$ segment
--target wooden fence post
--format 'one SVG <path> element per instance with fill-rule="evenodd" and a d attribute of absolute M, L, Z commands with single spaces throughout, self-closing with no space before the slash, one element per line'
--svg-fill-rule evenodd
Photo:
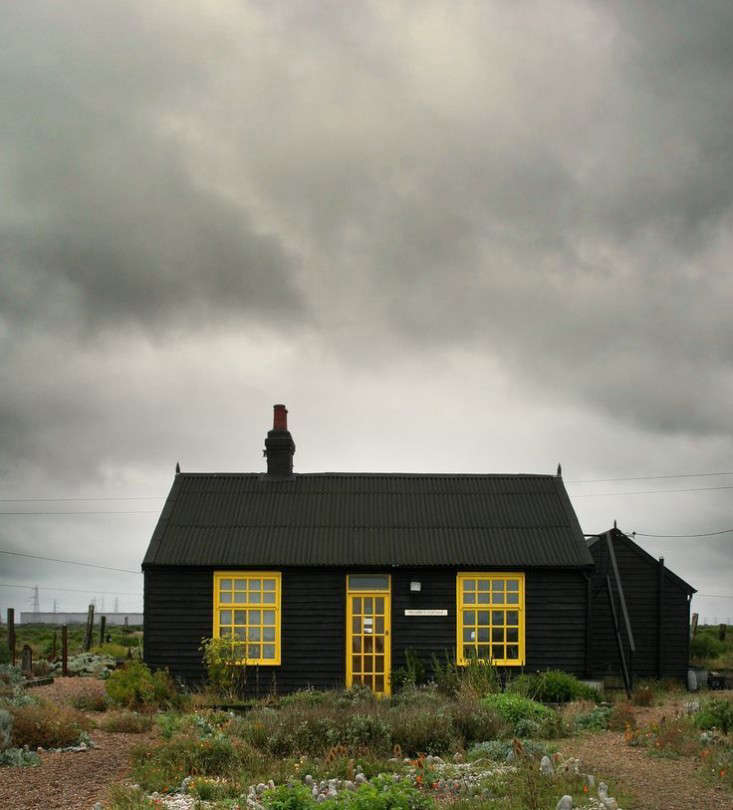
<path fill-rule="evenodd" d="M 721 641 L 725 641 L 726 636 L 727 626 L 724 622 L 719 625 L 719 640 Z"/>
<path fill-rule="evenodd" d="M 88 652 L 91 646 L 94 621 L 94 605 L 90 604 L 88 608 L 88 612 L 86 630 L 84 645 L 84 650 Z"/>
<path fill-rule="evenodd" d="M 100 618 L 100 632 L 99 641 L 100 645 L 104 644 L 105 642 L 106 620 L 106 616 L 102 615 Z"/>
<path fill-rule="evenodd" d="M 63 677 L 68 677 L 68 630 L 67 625 L 64 624 L 61 629 L 62 647 L 62 673 Z"/>
<path fill-rule="evenodd" d="M 11 654 L 12 665 L 16 665 L 16 645 L 14 619 L 14 608 L 8 608 L 7 613 L 8 635 L 8 644 Z"/>
<path fill-rule="evenodd" d="M 57 628 L 54 628 L 54 630 L 50 660 L 55 660 L 57 657 Z"/>

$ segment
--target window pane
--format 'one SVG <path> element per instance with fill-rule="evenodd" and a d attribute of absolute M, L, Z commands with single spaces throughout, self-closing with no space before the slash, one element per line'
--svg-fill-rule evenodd
<path fill-rule="evenodd" d="M 232 596 L 231 592 L 224 592 L 220 593 L 220 602 L 223 603 L 230 603 L 232 600 Z"/>
<path fill-rule="evenodd" d="M 377 636 L 374 640 L 374 648 L 377 653 L 384 653 L 384 636 Z"/>
<path fill-rule="evenodd" d="M 364 609 L 364 614 L 372 614 L 373 610 L 373 599 L 370 597 L 365 597 L 363 601 Z"/>
<path fill-rule="evenodd" d="M 220 582 L 220 590 L 231 590 L 232 586 L 232 580 L 230 579 L 221 579 Z"/>
<path fill-rule="evenodd" d="M 478 604 L 489 604 L 489 596 L 490 596 L 488 592 L 482 593 L 484 592 L 480 592 L 477 594 L 478 600 Z"/>
<path fill-rule="evenodd" d="M 261 590 L 261 579 L 249 579 L 249 590 Z"/>
<path fill-rule="evenodd" d="M 464 594 L 463 598 L 464 604 L 475 604 L 475 598 L 476 594 L 472 592 L 468 593 L 464 593 Z"/>
<path fill-rule="evenodd" d="M 365 653 L 373 653 L 373 638 L 370 636 L 364 636 L 364 649 Z"/>
<path fill-rule="evenodd" d="M 365 616 L 363 620 L 363 630 L 364 634 L 369 634 L 373 633 L 373 618 L 369 616 Z"/>
<path fill-rule="evenodd" d="M 488 591 L 489 589 L 489 580 L 479 580 L 478 583 L 478 590 L 481 591 Z"/>
<path fill-rule="evenodd" d="M 263 641 L 275 641 L 275 627 L 264 627 L 263 630 Z"/>
<path fill-rule="evenodd" d="M 463 633 L 463 642 L 469 642 L 473 641 L 475 637 L 475 631 L 469 628 L 464 628 Z"/>
<path fill-rule="evenodd" d="M 222 639 L 231 638 L 232 632 L 232 631 L 231 627 L 221 627 L 220 630 L 220 636 Z"/>
<path fill-rule="evenodd" d="M 247 584 L 246 585 L 246 580 L 242 579 L 236 579 L 234 585 L 235 589 L 238 590 L 246 590 Z"/>
<path fill-rule="evenodd" d="M 489 611 L 478 611 L 478 625 L 489 625 Z"/>
<path fill-rule="evenodd" d="M 261 623 L 261 619 L 262 611 L 258 610 L 249 610 L 248 613 L 249 620 L 249 624 L 253 625 L 257 625 Z M 268 623 L 266 620 L 264 623 Z M 274 623 L 273 621 L 269 623 Z"/>
<path fill-rule="evenodd" d="M 495 592 L 504 590 L 504 580 L 500 579 L 493 579 L 491 589 Z"/>
<path fill-rule="evenodd" d="M 348 578 L 348 586 L 350 590 L 388 590 L 389 586 L 389 579 L 388 575 L 350 575 Z"/>
<path fill-rule="evenodd" d="M 506 632 L 507 642 L 518 642 L 518 628 L 508 628 Z"/>
<path fill-rule="evenodd" d="M 488 645 L 478 645 L 478 658 L 489 658 L 489 649 Z"/>
<path fill-rule="evenodd" d="M 275 591 L 275 579 L 264 579 L 263 582 L 263 590 L 268 591 Z"/>
<path fill-rule="evenodd" d="M 248 641 L 255 641 L 259 642 L 261 640 L 260 635 L 260 627 L 250 627 L 248 631 Z"/>
<path fill-rule="evenodd" d="M 263 647 L 262 658 L 265 659 L 271 660 L 275 658 L 275 644 L 264 644 Z"/>
<path fill-rule="evenodd" d="M 240 641 L 246 641 L 246 631 L 244 627 L 234 627 L 234 636 L 235 640 Z"/>
<path fill-rule="evenodd" d="M 355 614 L 360 614 L 362 611 L 362 597 L 352 597 L 352 612 Z"/>
<path fill-rule="evenodd" d="M 234 623 L 240 625 L 246 624 L 246 611 L 242 610 L 234 610 Z"/>
<path fill-rule="evenodd" d="M 353 617 L 352 622 L 352 631 L 355 635 L 361 633 L 361 619 L 358 617 Z"/>
<path fill-rule="evenodd" d="M 249 644 L 247 648 L 247 655 L 248 659 L 255 660 L 260 657 L 260 644 Z"/>
<path fill-rule="evenodd" d="M 384 634 L 384 618 L 380 616 L 381 617 L 376 617 L 375 622 L 375 632 L 378 634 Z"/>
<path fill-rule="evenodd" d="M 471 659 L 475 654 L 475 648 L 472 646 L 464 646 L 463 651 L 464 658 Z"/>
<path fill-rule="evenodd" d="M 246 592 L 235 592 L 234 595 L 234 599 L 235 603 L 246 603 L 246 599 L 247 595 Z"/>
<path fill-rule="evenodd" d="M 494 592 L 491 594 L 492 598 L 492 604 L 504 604 L 504 596 L 503 592 Z"/>
<path fill-rule="evenodd" d="M 233 653 L 235 658 L 240 660 L 244 658 L 245 654 L 245 645 L 235 645 L 233 649 Z"/>
<path fill-rule="evenodd" d="M 519 589 L 519 581 L 517 580 L 507 580 L 507 590 L 510 591 L 518 591 Z"/>
<path fill-rule="evenodd" d="M 377 675 L 375 678 L 375 683 L 374 688 L 375 692 L 380 693 L 384 692 L 384 675 Z"/>
<path fill-rule="evenodd" d="M 384 655 L 376 655 L 374 659 L 374 669 L 375 673 L 384 673 Z"/>
<path fill-rule="evenodd" d="M 220 624 L 231 624 L 232 620 L 232 611 L 228 610 L 221 610 L 219 613 L 219 620 Z"/>
<path fill-rule="evenodd" d="M 509 604 L 515 604 L 515 605 L 519 603 L 519 593 L 507 593 L 506 602 Z"/>
<path fill-rule="evenodd" d="M 375 600 L 375 614 L 384 614 L 384 597 L 376 597 Z"/>
<path fill-rule="evenodd" d="M 491 655 L 494 660 L 502 660 L 504 657 L 504 649 L 503 645 L 492 645 L 492 651 Z"/>
<path fill-rule="evenodd" d="M 352 636 L 352 651 L 355 653 L 361 653 L 361 644 L 362 640 L 360 636 Z"/>
<path fill-rule="evenodd" d="M 492 625 L 504 625 L 504 611 L 492 611 Z"/>
<path fill-rule="evenodd" d="M 249 591 L 249 604 L 259 604 L 261 601 L 261 593 L 258 591 Z"/>
<path fill-rule="evenodd" d="M 357 673 L 361 673 L 361 655 L 352 655 L 352 672 L 356 674 Z"/>
<path fill-rule="evenodd" d="M 275 592 L 263 592 L 263 602 L 266 604 L 275 604 Z"/>
<path fill-rule="evenodd" d="M 519 653 L 518 646 L 514 645 L 507 645 L 507 659 L 519 659 Z"/>
<path fill-rule="evenodd" d="M 504 642 L 504 627 L 500 628 L 492 628 L 492 642 Z"/>
<path fill-rule="evenodd" d="M 476 612 L 469 610 L 463 610 L 463 621 L 464 625 L 471 625 L 475 624 L 475 620 Z"/>
<path fill-rule="evenodd" d="M 478 632 L 478 636 L 477 640 L 480 642 L 489 642 L 489 628 L 487 627 L 485 628 L 479 628 L 477 632 Z"/>
<path fill-rule="evenodd" d="M 275 611 L 271 610 L 263 610 L 262 613 L 262 623 L 266 625 L 275 625 Z M 250 610 L 250 621 L 252 622 L 251 616 L 253 612 Z M 259 611 L 255 612 L 259 615 Z M 260 623 L 258 619 L 256 623 Z"/>
<path fill-rule="evenodd" d="M 373 673 L 373 657 L 369 655 L 366 656 L 364 656 L 364 663 L 363 661 L 364 670 L 363 668 L 364 673 Z"/>
<path fill-rule="evenodd" d="M 467 579 L 463 581 L 464 591 L 472 591 L 476 589 L 476 581 L 473 579 Z"/>
<path fill-rule="evenodd" d="M 518 611 L 507 611 L 507 619 L 506 623 L 509 625 L 518 625 L 519 621 L 519 615 Z"/>

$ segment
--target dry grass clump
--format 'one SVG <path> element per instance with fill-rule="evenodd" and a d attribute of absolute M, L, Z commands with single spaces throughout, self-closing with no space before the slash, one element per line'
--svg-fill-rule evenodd
<path fill-rule="evenodd" d="M 608 729 L 612 731 L 624 731 L 629 728 L 632 729 L 636 727 L 636 717 L 634 709 L 631 703 L 627 702 L 623 702 L 615 705 L 612 709 L 608 718 Z"/>
<path fill-rule="evenodd" d="M 99 722 L 99 727 L 108 732 L 121 733 L 143 733 L 148 731 L 152 728 L 153 720 L 152 715 L 144 715 L 134 712 L 126 711 L 110 713 Z"/>
<path fill-rule="evenodd" d="M 46 701 L 40 703 L 8 708 L 13 717 L 12 743 L 15 748 L 27 745 L 31 748 L 42 747 L 47 748 L 72 746 L 78 744 L 82 733 L 89 730 L 91 723 L 82 712 L 68 706 L 59 706 Z"/>

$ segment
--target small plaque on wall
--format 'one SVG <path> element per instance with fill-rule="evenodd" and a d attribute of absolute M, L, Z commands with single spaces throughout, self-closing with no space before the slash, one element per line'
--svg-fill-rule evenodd
<path fill-rule="evenodd" d="M 405 609 L 404 614 L 406 616 L 447 616 L 448 613 L 447 609 Z"/>

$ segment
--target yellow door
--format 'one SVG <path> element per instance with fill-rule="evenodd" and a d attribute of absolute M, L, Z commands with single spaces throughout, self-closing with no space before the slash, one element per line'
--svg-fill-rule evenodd
<path fill-rule="evenodd" d="M 346 625 L 347 629 L 346 682 L 347 688 L 357 684 L 366 685 L 378 695 L 390 695 L 390 594 L 390 575 L 348 575 L 347 580 L 347 606 Z"/>

